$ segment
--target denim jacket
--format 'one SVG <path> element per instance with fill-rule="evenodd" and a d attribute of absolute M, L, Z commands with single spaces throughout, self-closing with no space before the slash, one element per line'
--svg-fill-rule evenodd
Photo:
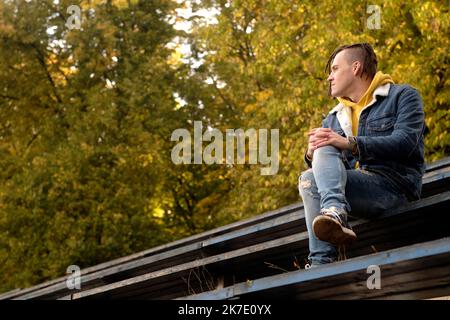
<path fill-rule="evenodd" d="M 408 85 L 398 85 L 386 84 L 376 89 L 373 94 L 373 100 L 361 111 L 356 140 L 357 141 L 358 155 L 354 157 L 348 149 L 341 152 L 346 169 L 355 169 L 357 160 L 361 169 L 374 172 L 384 176 L 401 192 L 405 194 L 409 200 L 415 200 L 420 198 L 422 186 L 422 177 L 425 171 L 424 154 L 424 141 L 423 136 L 425 128 L 423 105 L 421 97 L 417 90 Z M 331 129 L 344 137 L 352 135 L 349 107 L 339 103 L 328 115 L 323 121 L 322 126 Z M 305 158 L 307 163 L 311 168 L 311 163 Z"/>

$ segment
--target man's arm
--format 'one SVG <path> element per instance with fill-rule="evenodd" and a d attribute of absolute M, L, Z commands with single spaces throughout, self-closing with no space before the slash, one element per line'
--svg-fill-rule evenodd
<path fill-rule="evenodd" d="M 397 160 L 406 159 L 410 157 L 419 144 L 424 128 L 424 114 L 422 101 L 418 92 L 412 88 L 408 88 L 401 93 L 398 102 L 397 117 L 392 134 L 388 136 L 358 136 L 356 140 L 359 153 L 359 160 L 365 161 L 366 160 L 376 159 Z"/>

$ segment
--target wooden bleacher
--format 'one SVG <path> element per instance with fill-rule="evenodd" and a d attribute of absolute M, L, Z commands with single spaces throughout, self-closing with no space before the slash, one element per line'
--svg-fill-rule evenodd
<path fill-rule="evenodd" d="M 14 290 L 0 295 L 0 299 L 233 299 L 285 297 L 301 299 L 341 299 L 432 298 L 450 294 L 450 157 L 428 165 L 423 180 L 422 199 L 383 213 L 375 219 L 360 219 L 350 222 L 358 237 L 358 241 L 347 249 L 347 259 L 314 269 L 302 270 L 308 254 L 308 241 L 302 203 L 297 203 L 248 219 L 132 255 L 83 269 L 80 290 L 69 290 L 66 285 L 66 276 L 30 288 Z M 366 270 L 371 263 L 380 266 L 382 286 L 381 290 L 369 290 L 366 286 L 367 275 Z"/>

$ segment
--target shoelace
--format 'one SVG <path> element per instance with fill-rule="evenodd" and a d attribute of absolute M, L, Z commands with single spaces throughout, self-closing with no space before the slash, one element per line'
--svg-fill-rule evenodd
<path fill-rule="evenodd" d="M 340 216 L 335 210 L 331 209 L 322 209 L 320 213 L 331 217 L 335 219 L 342 225 L 344 225 L 344 223 Z"/>

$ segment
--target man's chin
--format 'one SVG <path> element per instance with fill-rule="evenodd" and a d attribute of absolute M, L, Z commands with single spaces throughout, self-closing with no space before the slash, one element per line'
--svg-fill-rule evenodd
<path fill-rule="evenodd" d="M 331 95 L 333 98 L 337 98 L 342 96 L 343 95 L 339 93 L 341 92 L 331 90 Z"/>

